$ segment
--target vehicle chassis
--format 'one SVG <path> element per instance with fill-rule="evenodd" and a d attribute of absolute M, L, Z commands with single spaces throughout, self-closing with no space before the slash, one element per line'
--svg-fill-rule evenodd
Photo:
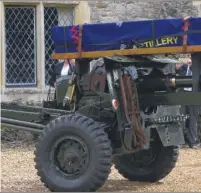
<path fill-rule="evenodd" d="M 157 107 L 155 111 L 150 114 L 146 114 L 141 111 L 142 123 L 144 136 L 144 140 L 138 136 L 141 140 L 140 144 L 133 146 L 133 134 L 132 123 L 128 123 L 128 117 L 127 107 L 125 109 L 125 100 L 122 99 L 124 91 L 121 85 L 121 74 L 119 70 L 123 67 L 133 65 L 132 62 L 117 61 L 116 58 L 108 57 L 104 58 L 106 72 L 106 76 L 96 75 L 89 73 L 90 59 L 76 59 L 77 70 L 76 87 L 88 87 L 83 91 L 93 93 L 100 98 L 95 107 L 89 104 L 77 108 L 75 113 L 58 105 L 58 101 L 44 101 L 43 107 L 25 106 L 12 103 L 1 103 L 1 124 L 5 127 L 33 132 L 40 133 L 39 141 L 36 146 L 36 167 L 38 169 L 41 180 L 51 191 L 96 191 L 106 180 L 111 166 L 110 157 L 112 154 L 115 166 L 122 175 L 127 178 L 134 181 L 156 181 L 166 176 L 173 168 L 175 164 L 177 156 L 178 146 L 184 143 L 183 127 L 183 120 L 180 111 L 180 105 L 201 105 L 201 53 L 192 53 L 192 67 L 193 75 L 191 80 L 193 91 L 185 93 L 181 92 L 167 92 L 151 93 L 153 92 L 138 93 L 140 109 L 148 107 Z M 53 130 L 57 133 L 56 125 L 61 124 L 61 127 L 72 123 L 76 123 L 74 119 L 81 121 L 87 132 L 94 132 L 96 137 L 103 136 L 99 140 L 100 144 L 96 144 L 97 151 L 101 151 L 95 156 L 100 156 L 104 163 L 101 162 L 93 167 L 99 167 L 101 171 L 105 170 L 106 174 L 100 171 L 96 168 L 97 173 L 93 174 L 95 179 L 91 182 L 83 180 L 74 186 L 68 185 L 73 181 L 69 180 L 66 187 L 60 175 L 56 176 L 61 180 L 52 181 L 45 176 L 44 172 L 40 168 L 42 152 L 43 146 L 46 146 L 45 142 L 41 142 L 47 134 L 50 139 L 54 137 L 47 131 Z M 162 146 L 166 148 L 163 157 L 175 154 L 172 159 L 175 161 L 168 163 L 174 165 L 168 169 L 169 165 L 166 166 L 166 171 L 159 174 L 141 176 L 137 168 L 129 164 L 127 159 L 131 159 L 130 155 L 136 154 L 144 150 L 149 150 L 152 142 L 152 135 L 154 131 L 159 138 Z M 106 77 L 109 92 L 105 92 L 101 87 L 97 88 L 87 80 L 92 79 L 94 84 L 98 81 L 102 84 L 103 77 Z M 99 133 L 101 130 L 108 135 L 112 147 L 105 142 L 106 138 L 103 133 Z M 126 163 L 130 170 L 134 170 L 137 174 L 129 173 L 128 168 L 124 168 Z M 111 101 L 118 100 L 117 109 Z M 83 75 L 86 82 L 80 80 Z M 131 102 L 127 100 L 127 105 L 131 105 Z M 173 151 L 169 149 L 170 147 L 174 147 Z M 155 165 L 147 167 L 156 167 Z M 85 164 L 82 168 L 84 171 Z M 171 115 L 173 119 L 169 119 Z M 162 119 L 166 116 L 166 120 Z M 99 127 L 98 131 L 95 127 Z M 82 94 L 84 96 L 89 94 Z M 63 118 L 63 125 L 61 122 Z"/>

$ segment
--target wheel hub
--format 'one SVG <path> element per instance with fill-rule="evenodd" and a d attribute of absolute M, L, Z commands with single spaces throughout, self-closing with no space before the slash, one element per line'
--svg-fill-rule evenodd
<path fill-rule="evenodd" d="M 139 167 L 143 167 L 148 165 L 153 162 L 154 162 L 154 161 L 156 158 L 156 151 L 155 153 L 154 149 L 150 148 L 149 150 L 145 150 L 138 152 L 137 153 L 133 155 L 133 160 L 135 165 Z"/>
<path fill-rule="evenodd" d="M 68 176 L 74 176 L 83 173 L 88 166 L 89 162 L 89 154 L 88 149 L 86 145 L 80 138 L 76 137 L 66 137 L 63 139 L 56 143 L 56 145 L 54 153 L 54 163 L 57 168 L 63 173 Z"/>
<path fill-rule="evenodd" d="M 73 162 L 74 163 L 79 159 L 77 155 L 75 154 L 77 153 L 69 152 L 65 155 L 67 156 L 64 155 L 65 162 L 67 162 L 70 166 Z"/>

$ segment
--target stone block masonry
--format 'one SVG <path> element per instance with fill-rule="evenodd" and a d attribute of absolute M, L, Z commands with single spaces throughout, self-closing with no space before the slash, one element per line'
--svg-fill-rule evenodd
<path fill-rule="evenodd" d="M 193 5 L 192 1 L 188 0 L 178 0 L 172 1 L 174 0 L 166 1 L 141 1 L 137 0 L 133 1 L 129 0 L 125 0 L 123 1 L 89 1 L 89 5 L 91 9 L 91 23 L 102 22 L 111 22 L 120 21 L 139 20 L 147 19 L 166 18 L 170 18 L 186 16 L 196 16 L 198 15 L 198 11 L 197 7 L 193 6 Z"/>

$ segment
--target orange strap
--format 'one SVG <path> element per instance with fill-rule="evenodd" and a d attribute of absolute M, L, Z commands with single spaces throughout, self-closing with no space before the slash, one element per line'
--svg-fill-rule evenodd
<path fill-rule="evenodd" d="M 191 17 L 187 17 L 183 18 L 184 25 L 182 29 L 183 29 L 184 33 L 183 38 L 183 52 L 186 53 L 187 53 L 188 39 L 188 34 L 187 34 L 189 27 L 189 18 Z"/>
<path fill-rule="evenodd" d="M 79 56 L 81 59 L 82 49 L 82 37 L 83 25 L 79 25 L 79 33 L 78 46 L 78 50 Z"/>

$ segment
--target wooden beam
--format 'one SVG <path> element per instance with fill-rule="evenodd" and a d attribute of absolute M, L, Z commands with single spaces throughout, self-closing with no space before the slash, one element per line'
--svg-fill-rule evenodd
<path fill-rule="evenodd" d="M 87 58 L 96 58 L 108 56 L 119 55 L 141 55 L 160 54 L 169 54 L 180 53 L 184 53 L 183 46 L 178 46 L 176 47 L 171 47 L 153 48 L 143 48 L 133 49 L 117 50 L 99 51 L 84 52 L 78 53 L 79 52 L 73 53 L 53 53 L 52 56 L 53 59 L 60 59 Z M 188 53 L 201 52 L 201 45 L 199 46 L 189 46 L 187 47 L 187 51 Z"/>

